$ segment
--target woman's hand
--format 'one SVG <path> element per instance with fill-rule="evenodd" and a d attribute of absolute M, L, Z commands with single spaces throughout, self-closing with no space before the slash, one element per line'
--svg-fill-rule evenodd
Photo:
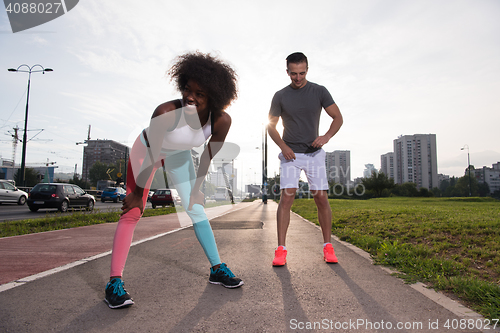
<path fill-rule="evenodd" d="M 122 207 L 121 208 L 123 212 L 120 214 L 123 215 L 129 211 L 134 208 L 139 208 L 141 213 L 142 214 L 144 210 L 143 198 L 133 192 L 132 192 L 126 196 L 123 201 Z"/>
<path fill-rule="evenodd" d="M 193 205 L 195 204 L 199 204 L 203 206 L 204 206 L 205 202 L 204 199 L 204 195 L 201 191 L 197 190 L 199 191 L 193 191 L 192 195 L 191 193 L 188 209 L 188 210 L 192 210 Z"/>

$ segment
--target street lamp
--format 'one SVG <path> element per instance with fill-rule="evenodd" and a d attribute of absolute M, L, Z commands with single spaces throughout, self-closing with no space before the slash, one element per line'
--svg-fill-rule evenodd
<path fill-rule="evenodd" d="M 469 185 L 469 197 L 471 197 L 471 183 L 470 166 L 470 160 L 469 147 L 466 143 L 461 149 L 462 150 L 467 149 L 468 155 L 468 169 Z"/>
<path fill-rule="evenodd" d="M 263 167 L 262 176 L 263 177 L 262 182 L 262 200 L 264 204 L 267 204 L 267 151 L 267 129 L 268 123 L 264 123 L 266 124 L 263 124 L 263 137 L 262 146 L 263 144 L 262 151 L 262 163 Z"/>
<path fill-rule="evenodd" d="M 54 70 L 50 68 L 45 68 L 38 64 L 31 67 L 25 64 L 18 66 L 18 69 L 10 68 L 7 70 L 10 72 L 22 72 L 29 73 L 27 93 L 27 97 L 25 115 L 24 125 L 23 142 L 22 157 L 20 173 L 21 181 L 21 186 L 26 186 L 25 181 L 25 168 L 26 156 L 27 134 L 28 112 L 29 101 L 30 85 L 31 73 L 42 72 L 43 75 L 46 72 L 51 72 Z M 42 69 L 32 70 L 36 67 L 40 67 Z M 28 69 L 20 69 L 24 67 Z"/>

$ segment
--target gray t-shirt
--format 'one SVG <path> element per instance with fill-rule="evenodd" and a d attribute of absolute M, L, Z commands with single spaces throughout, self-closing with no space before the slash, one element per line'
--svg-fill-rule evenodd
<path fill-rule="evenodd" d="M 305 86 L 299 89 L 293 89 L 290 85 L 276 92 L 272 100 L 270 111 L 270 115 L 281 117 L 284 129 L 282 137 L 283 141 L 292 149 L 294 153 L 309 153 L 321 149 L 311 147 L 312 142 L 319 136 L 319 122 L 322 109 L 334 104 L 333 98 L 325 87 L 308 81 Z"/>

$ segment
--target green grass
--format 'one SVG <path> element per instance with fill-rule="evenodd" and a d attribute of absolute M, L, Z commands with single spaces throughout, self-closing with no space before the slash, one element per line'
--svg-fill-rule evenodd
<path fill-rule="evenodd" d="M 410 283 L 421 281 L 437 289 L 453 294 L 463 300 L 466 304 L 490 319 L 500 318 L 500 202 L 493 199 L 483 198 L 383 198 L 367 200 L 330 200 L 332 211 L 332 232 L 342 240 L 349 242 L 369 252 L 377 264 L 392 266 L 402 273 L 398 275 Z M 292 210 L 307 219 L 317 224 L 317 209 L 312 199 L 295 200 Z"/>
<path fill-rule="evenodd" d="M 80 211 L 75 211 L 70 214 L 66 214 L 56 213 L 46 217 L 33 219 L 0 222 L 0 237 L 7 237 L 34 233 L 57 230 L 65 229 L 84 226 L 98 224 L 116 222 L 119 220 L 120 212 L 108 212 L 96 210 L 92 212 Z M 177 212 L 171 207 L 156 209 L 145 209 L 143 217 L 163 215 Z"/>

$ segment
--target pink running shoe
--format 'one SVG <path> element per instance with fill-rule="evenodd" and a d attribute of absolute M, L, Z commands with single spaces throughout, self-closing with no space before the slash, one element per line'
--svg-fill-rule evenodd
<path fill-rule="evenodd" d="M 334 249 L 331 243 L 327 243 L 323 250 L 324 254 L 324 260 L 328 263 L 338 263 L 338 260 L 335 254 Z"/>
<path fill-rule="evenodd" d="M 284 249 L 283 246 L 279 246 L 275 251 L 275 257 L 273 261 L 273 266 L 283 266 L 286 264 L 286 260 L 287 250 Z"/>

